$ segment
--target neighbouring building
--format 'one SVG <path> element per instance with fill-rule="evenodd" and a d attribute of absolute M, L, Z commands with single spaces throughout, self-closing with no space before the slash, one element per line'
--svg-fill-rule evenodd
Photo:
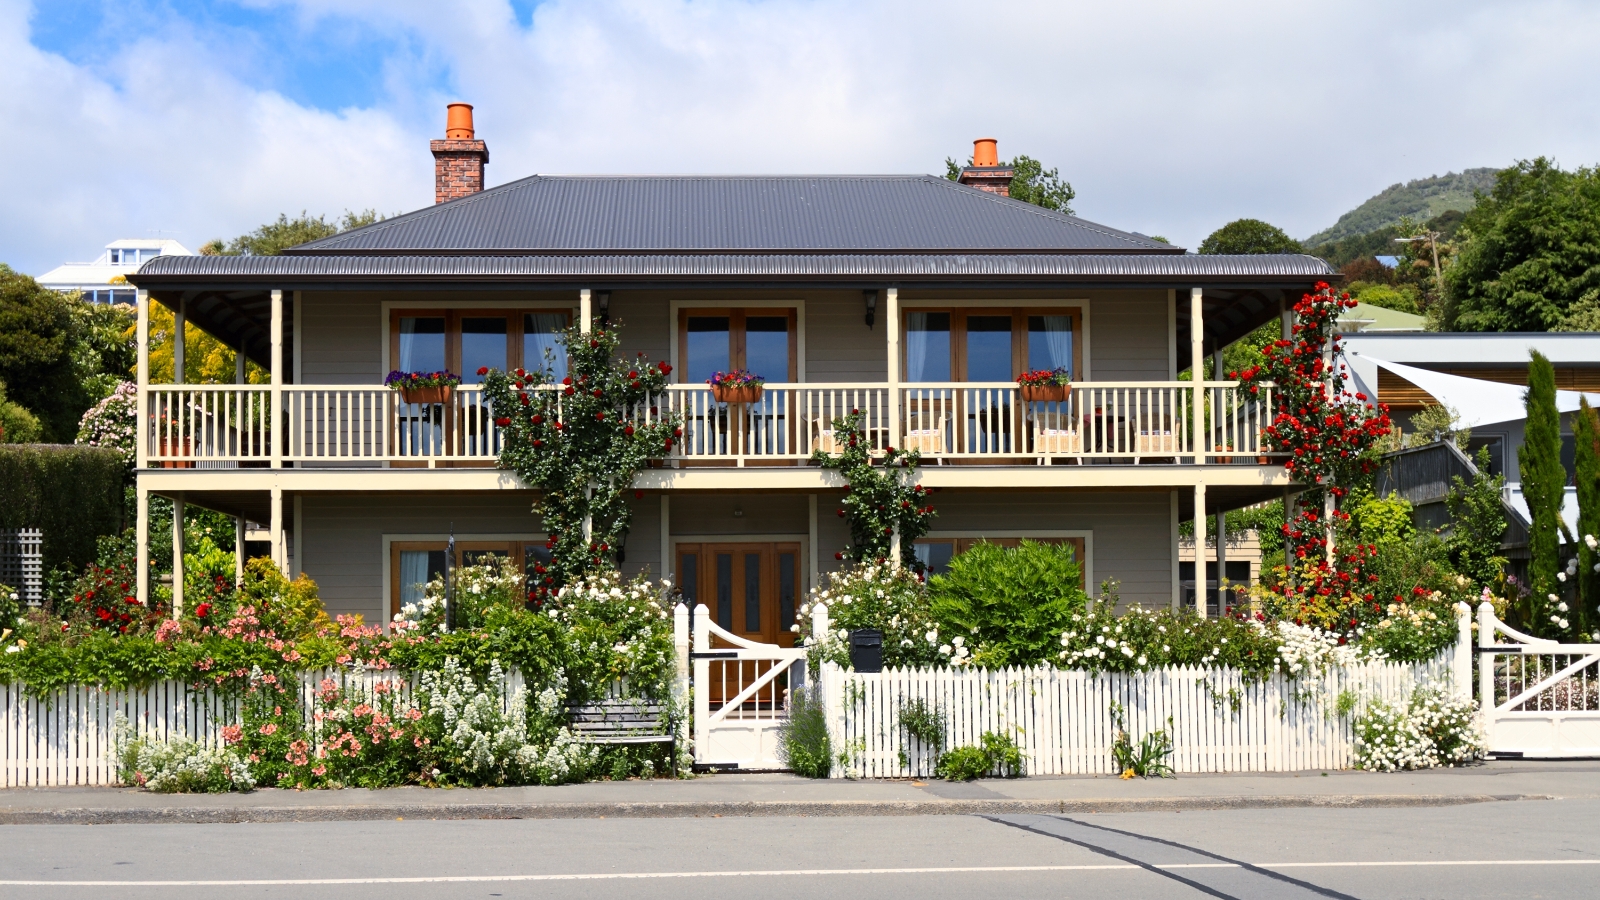
<path fill-rule="evenodd" d="M 148 496 L 155 494 L 263 523 L 278 566 L 316 579 L 329 611 L 386 620 L 442 566 L 451 534 L 461 562 L 492 554 L 531 566 L 545 542 L 528 486 L 496 466 L 497 436 L 482 407 L 479 367 L 536 366 L 565 327 L 619 324 L 625 351 L 671 362 L 675 379 L 660 404 L 683 415 L 685 434 L 670 456 L 639 475 L 623 569 L 670 575 L 728 629 L 756 640 L 790 641 L 785 612 L 831 568 L 850 537 L 836 510 L 845 483 L 808 460 L 832 446 L 833 417 L 860 408 L 874 445 L 920 448 L 938 516 L 918 552 L 935 569 L 976 541 L 1054 540 L 1074 546 L 1091 593 L 1114 577 L 1123 601 L 1159 607 L 1182 601 L 1178 522 L 1282 497 L 1291 486 L 1283 466 L 1260 448 L 1260 425 L 1272 416 L 1272 392 L 1247 399 L 1233 382 L 1178 381 L 1179 372 L 1274 319 L 1335 270 L 1306 255 L 1206 256 L 1005 197 L 994 149 L 981 144 L 959 182 L 931 176 L 543 176 L 484 187 L 488 148 L 473 132 L 469 107 L 454 108 L 445 140 L 434 142 L 437 204 L 267 257 L 158 256 L 129 278 L 143 294 L 271 371 L 270 385 L 151 385 L 141 364 L 138 483 L 141 566 L 148 566 Z M 447 405 L 408 405 L 382 384 L 394 369 L 458 371 L 464 382 Z M 717 404 L 704 380 L 734 366 L 766 376 L 765 395 L 754 404 Z M 1075 377 L 1067 401 L 1023 402 L 1014 379 L 1020 371 L 1059 366 Z"/>
<path fill-rule="evenodd" d="M 158 256 L 190 256 L 192 252 L 176 241 L 159 239 L 121 239 L 106 245 L 104 252 L 94 262 L 64 264 L 35 278 L 44 287 L 63 292 L 80 292 L 87 302 L 102 304 L 134 304 L 136 289 L 125 281 L 126 277 L 136 272 L 140 266 Z"/>
<path fill-rule="evenodd" d="M 1413 429 L 1411 417 L 1430 405 L 1443 405 L 1459 415 L 1458 425 L 1471 431 L 1462 460 L 1445 453 L 1407 453 L 1393 459 L 1380 483 L 1399 492 L 1423 509 L 1422 524 L 1439 525 L 1445 515 L 1442 501 L 1450 483 L 1449 476 L 1467 470 L 1481 448 L 1488 448 L 1490 473 L 1505 476 L 1507 505 L 1522 518 L 1511 530 L 1525 529 L 1529 513 L 1522 495 L 1518 454 L 1524 439 L 1526 391 L 1530 353 L 1536 350 L 1551 360 L 1555 372 L 1558 408 L 1561 413 L 1561 458 L 1569 479 L 1562 515 L 1570 528 L 1576 528 L 1575 447 L 1572 418 L 1585 394 L 1591 406 L 1600 407 L 1600 333 L 1466 333 L 1374 334 L 1365 332 L 1343 336 L 1343 352 L 1354 387 L 1388 405 L 1401 436 Z"/>

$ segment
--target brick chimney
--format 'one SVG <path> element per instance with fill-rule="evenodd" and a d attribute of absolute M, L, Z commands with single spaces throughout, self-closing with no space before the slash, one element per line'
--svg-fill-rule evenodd
<path fill-rule="evenodd" d="M 484 167 L 489 161 L 489 154 L 485 142 L 474 138 L 472 106 L 465 103 L 448 104 L 446 136 L 444 140 L 430 141 L 430 148 L 436 161 L 436 204 L 482 192 L 484 185 Z"/>
<path fill-rule="evenodd" d="M 996 138 L 981 138 L 974 141 L 974 151 L 971 165 L 962 169 L 958 178 L 959 183 L 1003 196 L 1009 196 L 1009 185 L 1015 174 L 1015 169 L 1008 165 L 1001 165 L 998 156 Z"/>

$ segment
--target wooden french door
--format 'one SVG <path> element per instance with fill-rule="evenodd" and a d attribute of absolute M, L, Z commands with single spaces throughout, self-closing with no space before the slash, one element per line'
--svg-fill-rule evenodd
<path fill-rule="evenodd" d="M 748 640 L 794 647 L 795 634 L 791 630 L 801 598 L 801 548 L 798 542 L 768 543 L 740 543 L 679 543 L 676 548 L 678 581 L 687 601 L 707 606 L 716 624 Z"/>
<path fill-rule="evenodd" d="M 799 543 L 681 543 L 676 546 L 678 582 L 687 601 L 707 607 L 714 622 L 743 639 L 789 648 L 795 646 L 795 633 L 791 631 L 800 600 L 802 584 L 800 570 L 801 548 Z M 708 683 L 695 688 L 705 691 L 714 710 L 738 696 L 774 665 L 768 661 L 715 661 L 708 667 Z M 773 683 L 740 703 L 741 711 L 756 714 L 786 708 L 787 674 L 782 675 Z M 728 643 L 713 636 L 712 649 L 728 649 Z"/>

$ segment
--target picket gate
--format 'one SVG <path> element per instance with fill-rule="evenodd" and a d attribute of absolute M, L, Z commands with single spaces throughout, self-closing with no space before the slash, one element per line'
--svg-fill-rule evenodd
<path fill-rule="evenodd" d="M 1600 756 L 1600 644 L 1564 644 L 1527 635 L 1508 626 L 1495 616 L 1492 605 L 1486 602 L 1479 606 L 1479 693 L 1489 753 L 1497 757 L 1575 758 Z"/>

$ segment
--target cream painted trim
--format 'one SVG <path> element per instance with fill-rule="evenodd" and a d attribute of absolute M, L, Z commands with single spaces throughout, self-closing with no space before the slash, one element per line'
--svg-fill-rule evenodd
<path fill-rule="evenodd" d="M 447 542 L 451 536 L 447 533 L 437 534 L 384 534 L 382 536 L 382 554 L 380 558 L 380 566 L 382 573 L 382 595 L 379 599 L 379 609 L 383 618 L 383 626 L 386 633 L 392 620 L 387 614 L 393 586 L 391 578 L 390 565 L 393 542 Z M 540 533 L 490 534 L 456 534 L 457 542 L 535 541 L 548 539 L 548 533 Z"/>
<path fill-rule="evenodd" d="M 1021 307 L 1033 308 L 1052 307 L 1079 308 L 1082 327 L 1082 346 L 1083 372 L 1075 377 L 1077 381 L 1092 381 L 1092 339 L 1091 302 L 1088 298 L 1034 299 L 1025 300 L 984 298 L 946 301 L 935 299 L 908 299 L 902 296 L 899 300 L 899 308 L 903 311 L 922 308 Z"/>
<path fill-rule="evenodd" d="M 1084 574 L 1091 596 L 1097 588 L 1094 567 L 1094 543 L 1092 530 L 1071 529 L 965 529 L 931 531 L 922 537 L 931 539 L 992 538 L 1083 538 L 1085 542 Z"/>
<path fill-rule="evenodd" d="M 304 492 L 434 492 L 532 490 L 513 473 L 495 469 L 395 469 L 354 467 L 334 469 L 149 469 L 138 472 L 138 486 L 163 495 L 176 491 L 268 491 L 274 487 Z M 1281 465 L 1196 466 L 1188 465 L 1095 466 L 932 466 L 919 471 L 920 484 L 951 489 L 1001 489 L 1034 490 L 1086 488 L 1136 488 L 1168 490 L 1196 485 L 1284 487 L 1293 483 Z M 830 492 L 842 490 L 847 484 L 836 472 L 808 466 L 780 467 L 649 469 L 636 476 L 633 487 L 640 490 L 688 490 L 711 491 L 790 490 L 798 492 Z"/>
<path fill-rule="evenodd" d="M 575 323 L 579 318 L 582 311 L 576 297 L 570 300 L 486 300 L 478 301 L 460 300 L 438 301 L 416 300 L 385 300 L 380 303 L 380 332 L 382 336 L 382 369 L 386 373 L 392 370 L 390 349 L 392 336 L 390 331 L 391 311 L 398 309 L 557 309 L 569 311 Z"/>
<path fill-rule="evenodd" d="M 788 300 L 764 299 L 741 300 L 735 296 L 728 299 L 710 298 L 693 300 L 677 299 L 669 301 L 669 363 L 675 370 L 684 368 L 678 354 L 679 340 L 679 310 L 685 308 L 767 308 L 780 309 L 791 308 L 796 311 L 796 383 L 806 383 L 806 307 L 804 299 Z"/>
<path fill-rule="evenodd" d="M 298 570 L 295 577 L 304 572 L 304 560 L 303 495 L 297 492 L 293 498 L 292 508 L 293 556 L 291 571 Z"/>
<path fill-rule="evenodd" d="M 293 348 L 292 361 L 293 383 L 298 386 L 304 384 L 303 371 L 303 343 L 302 336 L 303 318 L 302 291 L 296 289 L 292 294 L 292 301 L 291 306 L 293 322 L 292 327 L 292 336 Z"/>

